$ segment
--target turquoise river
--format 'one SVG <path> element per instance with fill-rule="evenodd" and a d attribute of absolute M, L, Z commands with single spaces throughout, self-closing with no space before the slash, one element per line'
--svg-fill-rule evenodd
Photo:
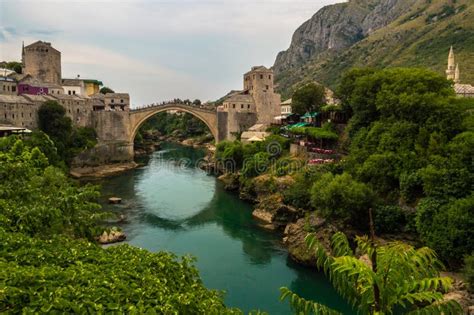
<path fill-rule="evenodd" d="M 323 303 L 346 314 L 351 314 L 350 308 L 337 294 L 323 275 L 312 269 L 299 266 L 290 260 L 286 251 L 280 243 L 281 235 L 260 229 L 251 216 L 252 205 L 242 201 L 235 194 L 225 191 L 221 183 L 214 177 L 194 166 L 194 162 L 205 154 L 201 151 L 168 143 L 163 149 L 152 154 L 144 167 L 101 181 L 105 208 L 126 215 L 126 222 L 120 226 L 126 232 L 128 244 L 154 251 L 170 251 L 179 255 L 189 254 L 197 258 L 196 265 L 206 287 L 226 291 L 225 300 L 228 306 L 241 308 L 245 313 L 256 308 L 272 314 L 290 314 L 289 305 L 279 301 L 279 288 L 285 286 L 304 297 Z M 104 200 L 113 195 L 123 198 L 123 203 L 119 205 L 107 205 Z"/>

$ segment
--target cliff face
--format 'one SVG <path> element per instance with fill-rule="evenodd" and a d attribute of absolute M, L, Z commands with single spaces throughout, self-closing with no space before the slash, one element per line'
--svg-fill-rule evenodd
<path fill-rule="evenodd" d="M 278 91 L 284 98 L 291 97 L 292 92 L 301 82 L 318 81 L 334 89 L 343 73 L 353 67 L 384 67 L 397 66 L 426 67 L 444 75 L 450 45 L 455 46 L 456 62 L 460 64 L 462 82 L 474 83 L 474 0 L 352 0 L 348 2 L 324 7 L 295 31 L 290 47 L 285 51 L 279 53 L 274 64 L 275 77 Z"/>
<path fill-rule="evenodd" d="M 417 0 L 376 0 L 372 1 L 366 0 L 356 0 L 346 3 L 342 3 L 329 6 L 323 8 L 315 14 L 312 18 L 301 25 L 293 35 L 291 44 L 288 50 L 280 52 L 277 57 L 274 66 L 274 70 L 277 75 L 286 70 L 299 67 L 308 61 L 326 52 L 337 52 L 345 49 L 368 36 L 372 32 L 390 23 L 408 10 L 410 5 Z"/>

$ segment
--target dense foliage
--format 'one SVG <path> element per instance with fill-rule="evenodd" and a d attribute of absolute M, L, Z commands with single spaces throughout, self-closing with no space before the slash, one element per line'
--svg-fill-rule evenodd
<path fill-rule="evenodd" d="M 466 115 L 474 106 L 473 100 L 454 98 L 451 83 L 441 76 L 423 69 L 390 69 L 379 71 L 371 69 L 356 69 L 343 76 L 338 92 L 344 110 L 352 115 L 341 148 L 347 148 L 348 154 L 337 167 L 328 170 L 326 166 L 314 166 L 319 169 L 326 168 L 327 174 L 313 178 L 308 182 L 303 174 L 294 176 L 296 181 L 284 194 L 284 201 L 297 206 L 307 204 L 296 199 L 307 200 L 309 190 L 312 208 L 317 210 L 322 216 L 344 220 L 351 225 L 362 228 L 368 206 L 374 207 L 376 230 L 381 233 L 409 232 L 419 233 L 423 241 L 438 252 L 442 258 L 454 267 L 458 266 L 462 256 L 474 250 L 471 240 L 474 236 L 472 228 L 474 221 L 472 189 L 474 181 L 474 140 L 472 115 Z"/>
<path fill-rule="evenodd" d="M 4 137 L 0 142 L 0 226 L 9 232 L 19 232 L 32 236 L 46 237 L 54 234 L 61 233 L 76 237 L 83 237 L 91 239 L 102 231 L 97 226 L 100 220 L 104 218 L 104 214 L 99 212 L 99 206 L 94 202 L 98 195 L 97 188 L 90 185 L 80 186 L 71 182 L 61 170 L 49 165 L 48 160 L 38 147 L 28 148 L 20 139 L 13 143 Z"/>
<path fill-rule="evenodd" d="M 51 155 L 51 147 L 31 147 L 38 139 L 31 139 L 24 142 L 13 137 L 0 139 L 0 240 L 0 313 L 127 313 L 138 314 L 151 313 L 212 314 L 241 313 L 237 310 L 228 309 L 224 306 L 222 293 L 208 290 L 204 287 L 190 258 L 179 258 L 167 252 L 153 253 L 126 245 L 104 249 L 91 242 L 105 229 L 99 225 L 106 215 L 95 202 L 98 196 L 97 188 L 89 185 L 81 186 L 67 178 L 61 170 L 50 165 L 43 149 Z M 47 142 L 48 138 L 43 134 L 37 134 L 39 139 Z"/>
<path fill-rule="evenodd" d="M 127 245 L 115 246 L 105 249 L 88 242 L 68 239 L 57 235 L 49 240 L 34 239 L 20 233 L 7 233 L 0 229 L 0 298 L 0 312 L 25 313 L 120 313 L 143 314 L 147 313 L 178 314 L 228 314 L 232 313 L 241 314 L 236 310 L 225 309 L 222 293 L 207 290 L 202 284 L 197 270 L 190 259 L 185 257 L 180 259 L 170 253 L 165 252 L 153 253 Z"/>
<path fill-rule="evenodd" d="M 235 171 L 242 170 L 241 174 L 245 178 L 249 178 L 254 177 L 266 172 L 272 164 L 276 162 L 281 157 L 288 153 L 289 145 L 289 141 L 288 139 L 278 135 L 272 135 L 267 137 L 264 141 L 243 144 L 239 141 L 221 141 L 216 147 L 216 151 L 215 156 L 219 164 L 227 171 Z"/>
<path fill-rule="evenodd" d="M 474 253 L 472 253 L 464 258 L 464 266 L 463 271 L 465 278 L 467 282 L 469 291 L 474 292 Z"/>
<path fill-rule="evenodd" d="M 115 93 L 115 91 L 108 87 L 105 86 L 101 88 L 99 92 L 103 94 L 111 93 Z"/>
<path fill-rule="evenodd" d="M 355 226 L 360 227 L 364 227 L 368 222 L 366 214 L 368 209 L 373 206 L 374 200 L 373 192 L 363 183 L 355 181 L 350 175 L 346 173 L 339 175 L 334 175 L 331 173 L 326 173 L 312 186 L 311 195 L 311 202 L 313 206 L 319 210 L 322 216 L 334 219 L 342 219 L 350 221 Z"/>
<path fill-rule="evenodd" d="M 352 175 L 355 179 L 367 184 L 377 195 L 382 206 L 402 204 L 415 209 L 415 215 L 399 222 L 414 225 L 410 220 L 416 219 L 418 232 L 426 243 L 440 254 L 442 258 L 454 264 L 465 254 L 469 253 L 474 249 L 472 242 L 467 241 L 474 237 L 471 227 L 474 221 L 472 189 L 474 181 L 474 136 L 471 120 L 466 110 L 474 108 L 474 101 L 453 98 L 451 83 L 441 76 L 423 69 L 390 69 L 379 71 L 367 69 L 350 71 L 343 79 L 339 92 L 344 106 L 352 112 L 352 117 L 349 123 L 349 154 L 344 164 L 344 171 Z M 403 226 L 394 226 L 388 230 L 403 230 Z M 387 208 L 379 207 L 387 213 Z"/>
<path fill-rule="evenodd" d="M 11 62 L 7 62 L 5 68 L 17 72 L 15 73 L 21 74 L 22 72 L 22 64 L 21 62 L 13 61 L 9 61 Z"/>
<path fill-rule="evenodd" d="M 206 141 L 212 141 L 213 137 L 205 123 L 198 118 L 188 113 L 172 114 L 165 112 L 160 112 L 147 120 L 140 128 L 135 139 L 135 144 L 140 146 L 147 133 L 157 132 L 162 135 L 169 135 L 174 136 L 179 139 L 196 138 Z M 200 100 L 195 100 L 196 104 L 200 104 Z"/>
<path fill-rule="evenodd" d="M 397 313 L 414 314 L 462 314 L 462 310 L 459 304 L 453 300 L 443 301 L 443 292 L 447 292 L 451 286 L 452 280 L 446 277 L 440 277 L 439 272 L 441 264 L 432 250 L 426 247 L 415 249 L 411 246 L 400 242 L 394 242 L 381 246 L 366 237 L 358 237 L 356 253 L 360 255 L 365 255 L 366 259 L 359 259 L 352 250 L 345 235 L 339 232 L 333 235 L 331 242 L 331 252 L 328 253 L 313 234 L 308 235 L 307 239 L 308 247 L 315 250 L 316 259 L 318 268 L 324 271 L 329 277 L 336 290 L 362 314 L 393 314 L 396 309 Z M 324 305 L 302 299 L 286 288 L 282 288 L 282 300 L 290 298 L 290 303 L 297 314 L 339 314 Z"/>
<path fill-rule="evenodd" d="M 296 114 L 302 115 L 307 112 L 311 112 L 318 111 L 325 102 L 325 91 L 323 86 L 313 83 L 309 83 L 297 89 L 293 94 L 292 99 L 292 112 Z"/>
<path fill-rule="evenodd" d="M 75 155 L 84 150 L 94 147 L 97 142 L 97 137 L 94 129 L 86 127 L 74 127 L 70 118 L 66 116 L 66 111 L 63 106 L 62 106 L 55 101 L 47 101 L 42 105 L 38 111 L 38 117 L 39 129 L 48 135 L 54 143 L 57 149 L 58 154 L 62 161 L 69 163 Z"/>

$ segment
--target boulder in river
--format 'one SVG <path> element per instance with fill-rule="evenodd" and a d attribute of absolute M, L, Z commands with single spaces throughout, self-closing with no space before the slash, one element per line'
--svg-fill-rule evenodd
<path fill-rule="evenodd" d="M 110 244 L 125 241 L 126 237 L 125 233 L 116 229 L 113 229 L 109 231 L 110 232 L 104 231 L 97 239 L 98 243 L 101 244 L 105 245 L 106 244 Z"/>
<path fill-rule="evenodd" d="M 122 199 L 118 197 L 112 197 L 108 199 L 109 203 L 112 204 L 118 204 L 122 202 Z"/>

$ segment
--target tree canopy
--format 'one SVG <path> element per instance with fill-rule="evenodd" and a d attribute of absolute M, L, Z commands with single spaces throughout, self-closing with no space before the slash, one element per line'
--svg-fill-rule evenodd
<path fill-rule="evenodd" d="M 111 93 L 115 93 L 114 90 L 113 90 L 110 88 L 105 86 L 101 88 L 99 92 L 103 94 Z"/>
<path fill-rule="evenodd" d="M 319 111 L 321 107 L 325 101 L 325 92 L 324 87 L 315 83 L 310 83 L 303 86 L 295 91 L 292 97 L 292 112 L 296 114 L 302 115 L 309 112 Z"/>

